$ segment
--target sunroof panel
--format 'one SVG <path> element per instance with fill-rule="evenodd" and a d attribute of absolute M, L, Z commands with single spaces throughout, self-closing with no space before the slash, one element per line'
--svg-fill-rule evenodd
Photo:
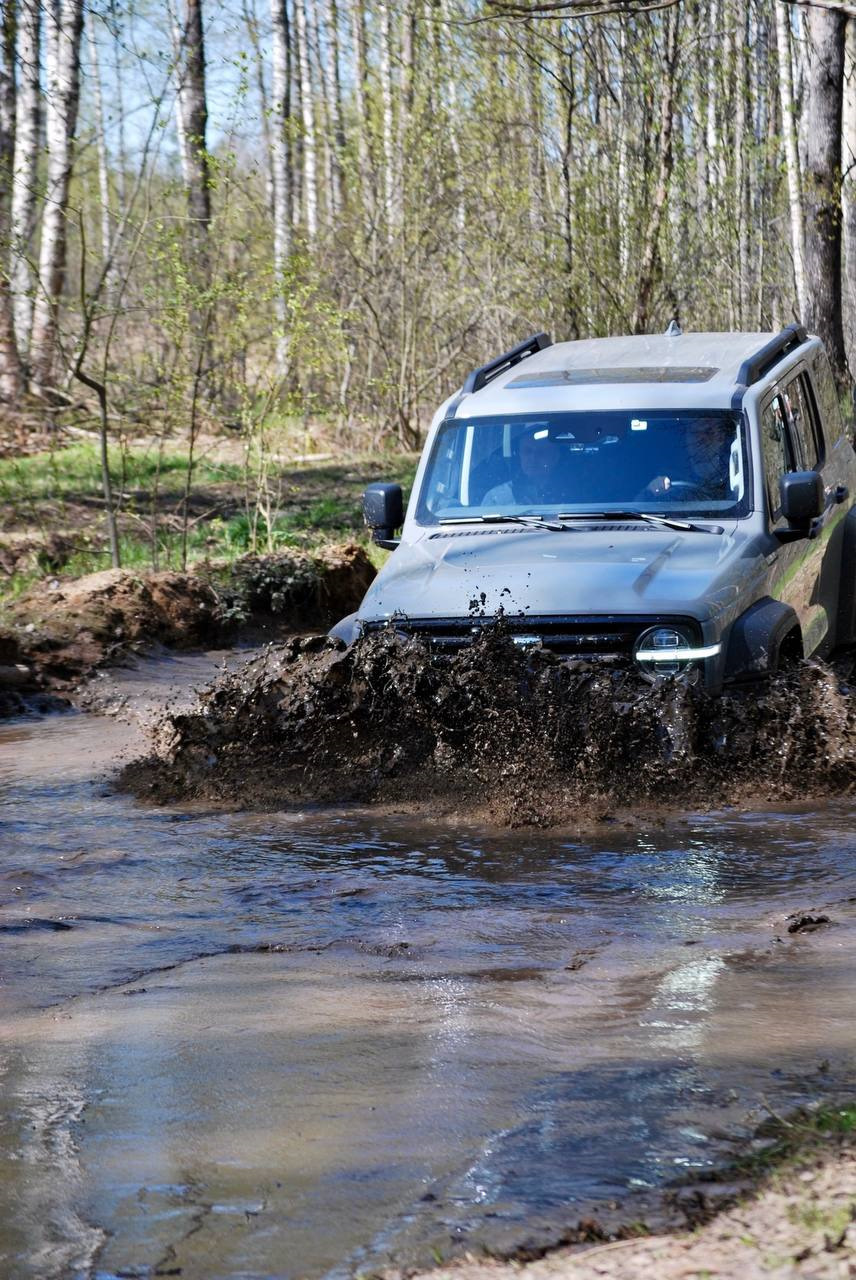
<path fill-rule="evenodd" d="M 709 381 L 720 370 L 710 367 L 649 366 L 645 367 L 620 366 L 616 367 L 575 368 L 539 371 L 521 375 L 507 383 L 508 388 L 519 389 L 561 386 L 572 386 L 649 383 L 699 383 Z"/>

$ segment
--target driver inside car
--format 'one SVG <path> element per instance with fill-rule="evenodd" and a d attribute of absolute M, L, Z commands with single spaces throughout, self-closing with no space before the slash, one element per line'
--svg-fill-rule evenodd
<path fill-rule="evenodd" d="M 562 500 L 562 478 L 560 474 L 561 448 L 545 428 L 529 428 L 518 438 L 515 470 L 509 480 L 488 490 L 482 499 L 482 505 L 502 507 L 512 504 L 554 503 Z"/>
<path fill-rule="evenodd" d="M 723 499 L 729 496 L 729 463 L 734 431 L 733 426 L 720 417 L 701 417 L 690 419 L 685 428 L 683 439 L 687 461 L 677 464 L 672 475 L 663 474 L 655 476 L 645 487 L 639 496 L 663 497 L 671 494 L 674 498 L 707 499 Z"/>

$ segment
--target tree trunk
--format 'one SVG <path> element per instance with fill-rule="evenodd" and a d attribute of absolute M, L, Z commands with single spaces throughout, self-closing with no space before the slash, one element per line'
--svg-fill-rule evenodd
<path fill-rule="evenodd" d="M 350 0 L 351 35 L 354 59 L 354 91 L 356 111 L 357 163 L 359 182 L 359 202 L 365 213 L 366 230 L 370 235 L 373 225 L 373 206 L 370 173 L 370 152 L 369 147 L 370 129 L 366 88 L 367 76 L 364 15 L 361 0 Z"/>
<path fill-rule="evenodd" d="M 737 217 L 738 263 L 737 293 L 735 311 L 735 327 L 739 330 L 745 328 L 749 305 L 749 222 L 746 196 L 748 189 L 747 156 L 747 63 L 746 52 L 748 8 L 747 0 L 735 0 L 732 17 L 734 22 L 734 61 L 735 83 L 734 118 L 735 208 Z"/>
<path fill-rule="evenodd" d="M 270 140 L 270 165 L 272 181 L 274 238 L 275 307 L 277 327 L 276 344 L 277 372 L 281 378 L 286 375 L 288 359 L 287 318 L 284 278 L 291 250 L 291 202 L 290 135 L 291 93 L 289 56 L 290 48 L 290 31 L 286 0 L 271 0 L 272 38 L 272 102 Z"/>
<path fill-rule="evenodd" d="M 811 59 L 809 73 L 806 185 L 806 236 L 805 259 L 807 305 L 805 319 L 809 328 L 823 339 L 837 379 L 844 383 L 847 373 L 842 320 L 841 255 L 841 136 L 845 17 L 840 12 L 811 8 L 807 13 L 807 27 L 811 43 Z"/>
<path fill-rule="evenodd" d="M 306 0 L 295 0 L 294 14 L 301 101 L 303 157 L 303 179 L 302 186 L 304 225 L 307 241 L 311 247 L 317 236 L 317 169 L 314 107 L 309 57 Z"/>
<path fill-rule="evenodd" d="M 392 27 L 390 7 L 386 0 L 379 0 L 380 22 L 379 41 L 380 45 L 379 62 L 382 132 L 382 187 L 385 222 L 388 229 L 393 224 L 395 217 L 395 189 L 393 169 L 393 112 L 391 66 Z"/>
<path fill-rule="evenodd" d="M 44 8 L 47 29 L 46 52 L 47 105 L 46 112 L 47 178 L 39 260 L 39 278 L 34 307 L 30 363 L 31 377 L 36 386 L 47 389 L 52 381 L 56 356 L 59 308 L 65 280 L 67 253 L 66 220 L 79 96 L 80 62 L 80 43 L 83 21 L 83 0 L 51 0 Z"/>
<path fill-rule="evenodd" d="M 787 179 L 794 280 L 798 316 L 805 316 L 806 298 L 804 252 L 805 235 L 804 211 L 802 199 L 792 66 L 789 5 L 782 0 L 776 0 L 776 27 L 779 73 L 779 88 Z"/>
<path fill-rule="evenodd" d="M 183 175 L 187 195 L 190 243 L 195 254 L 204 259 L 211 216 L 209 157 L 207 146 L 207 123 L 208 117 L 205 72 L 205 55 L 201 0 L 185 0 L 184 21 L 176 32 L 179 85 L 177 97 L 177 123 Z"/>
<path fill-rule="evenodd" d="M 654 193 L 642 253 L 633 328 L 634 333 L 645 333 L 651 322 L 651 310 L 654 291 L 660 271 L 660 236 L 669 195 L 674 162 L 673 131 L 675 112 L 675 85 L 678 48 L 679 10 L 668 9 L 664 17 L 665 42 L 660 111 L 657 184 Z"/>
<path fill-rule="evenodd" d="M 847 318 L 845 340 L 851 370 L 856 369 L 856 18 L 849 17 L 846 28 L 842 139 L 843 163 L 842 202 L 844 253 L 843 302 L 844 313 Z"/>
<path fill-rule="evenodd" d="M 14 162 L 16 111 L 15 96 L 15 5 L 7 0 L 2 16 L 2 49 L 0 53 L 0 247 L 4 250 L 9 243 L 11 223 L 12 178 Z M 0 262 L 0 400 L 13 403 L 21 394 L 23 387 L 23 375 L 15 336 L 12 295 L 6 256 L 4 251 Z"/>
<path fill-rule="evenodd" d="M 90 59 L 90 76 L 93 88 L 100 213 L 101 252 L 106 271 L 104 287 L 108 300 L 112 300 L 113 286 L 113 269 L 110 265 L 112 256 L 112 230 L 110 198 L 109 165 L 107 151 L 106 126 L 104 112 L 97 41 L 93 14 L 90 10 L 86 18 L 86 26 Z"/>
<path fill-rule="evenodd" d="M 17 63 L 18 77 L 16 110 L 15 153 L 12 200 L 11 253 L 11 274 L 16 338 L 22 361 L 26 363 L 32 324 L 35 278 L 31 262 L 36 221 L 37 173 L 40 143 L 41 107 L 39 77 L 40 55 L 40 20 L 41 6 L 39 0 L 21 0 L 18 18 L 17 47 Z"/>

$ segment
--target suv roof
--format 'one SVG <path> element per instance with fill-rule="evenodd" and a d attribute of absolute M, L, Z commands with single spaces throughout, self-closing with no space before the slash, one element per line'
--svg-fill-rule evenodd
<path fill-rule="evenodd" d="M 808 340 L 804 330 L 792 325 L 781 333 L 699 333 L 613 337 L 550 344 L 548 335 L 539 335 L 469 376 L 453 415 L 462 417 L 545 411 L 644 408 L 730 408 L 736 393 L 763 377 Z"/>

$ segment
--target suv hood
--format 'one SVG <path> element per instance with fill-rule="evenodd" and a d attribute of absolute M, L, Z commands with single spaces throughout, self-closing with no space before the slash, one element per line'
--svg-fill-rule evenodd
<path fill-rule="evenodd" d="M 705 620 L 733 601 L 752 575 L 746 561 L 748 537 L 733 524 L 724 535 L 680 532 L 646 525 L 614 524 L 557 532 L 511 526 L 446 530 L 424 534 L 414 543 L 403 543 L 392 555 L 366 594 L 357 616 L 364 621 L 383 620 L 399 613 L 415 618 L 467 616 L 473 612 L 551 614 L 626 614 L 678 612 Z"/>

